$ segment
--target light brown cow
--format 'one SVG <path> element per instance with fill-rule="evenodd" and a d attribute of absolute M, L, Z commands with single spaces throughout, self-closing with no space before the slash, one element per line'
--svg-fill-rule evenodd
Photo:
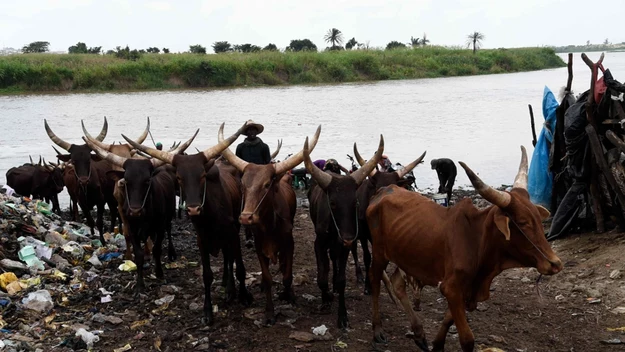
<path fill-rule="evenodd" d="M 239 218 L 241 224 L 251 228 L 254 238 L 255 249 L 260 262 L 262 273 L 262 284 L 266 295 L 265 322 L 271 325 L 275 323 L 274 309 L 271 290 L 272 279 L 269 267 L 270 261 L 275 265 L 279 259 L 283 280 L 284 290 L 280 295 L 280 299 L 288 301 L 294 301 L 294 294 L 292 288 L 292 271 L 294 244 L 292 231 L 296 208 L 296 196 L 285 174 L 304 160 L 303 151 L 281 162 L 264 165 L 259 165 L 242 160 L 227 148 L 221 153 L 229 163 L 242 173 L 243 206 Z M 319 126 L 310 144 L 310 152 L 315 148 L 322 126 Z M 223 124 L 218 135 L 219 142 L 223 142 Z"/>
<path fill-rule="evenodd" d="M 370 272 L 373 292 L 373 319 L 374 341 L 385 342 L 379 311 L 380 279 L 390 260 L 408 275 L 429 286 L 438 286 L 449 303 L 441 328 L 433 342 L 433 351 L 442 351 L 449 328 L 455 322 L 463 351 L 474 351 L 474 336 L 467 322 L 465 310 L 474 311 L 478 302 L 489 299 L 491 281 L 505 269 L 520 267 L 535 267 L 540 274 L 551 275 L 558 273 L 562 268 L 562 263 L 546 241 L 541 220 L 549 217 L 549 212 L 543 207 L 531 204 L 527 190 L 527 154 L 522 146 L 522 158 L 520 167 L 511 192 L 505 192 L 496 190 L 486 185 L 464 163 L 460 162 L 478 193 L 494 205 L 481 210 L 474 207 L 470 199 L 464 199 L 449 209 L 433 202 L 428 198 L 394 185 L 380 189 L 371 201 L 367 211 L 367 220 L 371 231 L 373 247 L 373 260 Z M 395 280 L 395 292 L 410 317 L 415 341 L 422 350 L 429 351 L 421 322 L 412 310 L 405 291 L 405 281 Z"/>

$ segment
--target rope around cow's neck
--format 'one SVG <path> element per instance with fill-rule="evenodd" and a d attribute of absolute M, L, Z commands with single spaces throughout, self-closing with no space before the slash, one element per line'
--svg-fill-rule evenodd
<path fill-rule="evenodd" d="M 342 238 L 340 230 L 337 223 L 330 204 L 329 195 L 328 196 L 326 192 L 326 196 L 329 210 L 339 238 L 342 242 L 346 241 Z M 358 237 L 359 233 L 359 225 L 358 216 L 359 202 L 360 201 L 356 200 L 356 209 L 355 213 L 356 217 L 356 235 L 353 241 L 356 241 Z"/>
<path fill-rule="evenodd" d="M 148 188 L 144 197 L 144 199 L 140 208 L 141 211 L 144 207 L 146 203 L 151 187 L 152 182 L 150 181 Z M 127 188 L 127 184 L 128 183 L 124 182 L 125 193 L 126 197 L 126 205 L 127 203 L 130 208 L 130 205 Z"/>

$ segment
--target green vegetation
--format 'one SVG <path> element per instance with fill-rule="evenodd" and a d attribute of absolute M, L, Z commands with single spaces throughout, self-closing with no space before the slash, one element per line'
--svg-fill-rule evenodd
<path fill-rule="evenodd" d="M 135 57 L 125 49 L 118 50 L 120 55 L 66 54 L 25 54 L 0 57 L 0 93 L 14 93 L 32 91 L 98 91 L 240 86 L 324 83 L 472 75 L 536 70 L 564 66 L 564 62 L 549 48 L 533 48 L 480 50 L 473 54 L 471 50 L 455 50 L 428 46 L 417 49 L 377 50 L 359 50 L 282 52 L 265 50 L 248 53 L 231 53 L 211 55 L 197 54 L 148 54 Z M 129 54 L 132 59 L 119 58 Z"/>

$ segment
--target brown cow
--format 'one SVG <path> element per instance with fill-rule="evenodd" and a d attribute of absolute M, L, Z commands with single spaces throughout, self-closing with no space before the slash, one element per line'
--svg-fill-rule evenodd
<path fill-rule="evenodd" d="M 482 210 L 475 208 L 470 199 L 464 199 L 451 208 L 444 207 L 419 194 L 394 185 L 380 189 L 371 201 L 366 214 L 372 237 L 373 249 L 373 261 L 371 267 L 371 277 L 373 297 L 373 320 L 374 342 L 386 342 L 382 329 L 379 308 L 380 279 L 390 260 L 407 274 L 429 286 L 438 286 L 449 303 L 441 328 L 433 342 L 433 351 L 443 351 L 448 328 L 455 322 L 463 351 L 474 351 L 474 336 L 467 322 L 465 310 L 474 311 L 478 302 L 489 299 L 491 281 L 505 269 L 520 267 L 535 267 L 540 274 L 551 275 L 558 273 L 562 268 L 562 263 L 546 241 L 541 220 L 549 217 L 549 212 L 543 207 L 531 204 L 527 190 L 527 157 L 525 148 L 521 146 L 522 156 L 520 167 L 511 192 L 497 191 L 483 183 L 468 166 L 460 162 L 478 193 L 494 205 Z M 422 324 L 410 307 L 403 280 L 396 280 L 394 289 L 405 310 L 410 316 L 415 343 L 424 351 L 429 351 Z"/>
<path fill-rule="evenodd" d="M 215 146 L 193 155 L 186 155 L 174 154 L 154 149 L 138 144 L 122 135 L 132 146 L 175 167 L 175 171 L 187 209 L 188 214 L 194 226 L 201 255 L 205 296 L 203 321 L 209 325 L 214 322 L 211 297 L 211 287 L 213 280 L 213 274 L 210 264 L 210 256 L 217 256 L 221 250 L 224 257 L 224 270 L 222 284 L 226 286 L 226 301 L 230 302 L 235 296 L 234 265 L 236 261 L 236 277 L 239 282 L 239 301 L 245 305 L 249 305 L 253 299 L 252 295 L 248 292 L 245 283 L 246 274 L 241 252 L 239 234 L 240 224 L 237 220 L 241 211 L 241 202 L 240 181 L 230 173 L 215 165 L 215 157 L 236 140 L 243 130 L 244 125 L 233 135 L 226 140 L 222 140 Z M 198 133 L 198 129 L 188 143 L 192 141 Z M 223 123 L 220 130 L 223 134 Z"/>
<path fill-rule="evenodd" d="M 280 295 L 280 299 L 294 302 L 294 296 L 292 288 L 292 271 L 294 244 L 292 232 L 296 208 L 296 196 L 285 174 L 289 170 L 301 163 L 303 159 L 303 151 L 281 162 L 264 165 L 259 165 L 242 160 L 227 148 L 221 153 L 228 161 L 242 173 L 243 209 L 239 218 L 242 225 L 251 227 L 254 238 L 255 249 L 259 259 L 262 271 L 262 285 L 266 295 L 265 322 L 271 325 L 275 324 L 274 308 L 271 294 L 272 279 L 269 267 L 269 260 L 274 264 L 279 260 L 279 266 L 283 276 L 284 291 Z M 310 150 L 314 149 L 320 133 L 321 126 L 319 126 L 312 141 Z M 220 129 L 218 137 L 220 143 L 223 139 L 223 130 Z"/>

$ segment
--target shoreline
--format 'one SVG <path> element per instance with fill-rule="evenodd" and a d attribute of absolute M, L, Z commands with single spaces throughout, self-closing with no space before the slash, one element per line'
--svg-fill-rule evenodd
<path fill-rule="evenodd" d="M 0 95 L 84 93 L 167 91 L 187 89 L 210 89 L 254 87 L 284 87 L 298 85 L 332 84 L 447 77 L 474 76 L 491 74 L 525 72 L 565 67 L 565 62 L 550 48 L 481 49 L 474 54 L 469 50 L 455 50 L 436 47 L 423 48 L 394 50 L 361 50 L 322 52 L 268 52 L 201 55 L 197 54 L 146 54 L 135 61 L 117 58 L 109 55 L 71 54 L 25 54 L 0 57 Z"/>

